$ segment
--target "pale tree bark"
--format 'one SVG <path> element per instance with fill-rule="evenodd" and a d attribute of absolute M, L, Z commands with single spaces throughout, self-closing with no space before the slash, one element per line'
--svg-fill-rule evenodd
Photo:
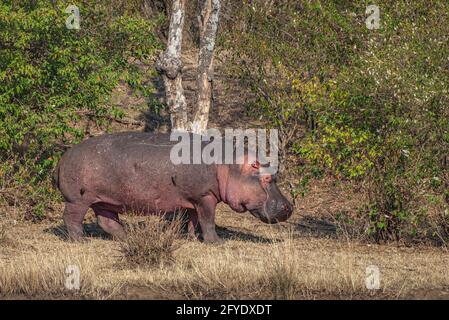
<path fill-rule="evenodd" d="M 181 56 L 182 34 L 184 24 L 185 12 L 185 6 L 186 0 L 173 0 L 171 14 L 168 39 L 167 48 L 163 54 L 159 58 L 157 65 L 157 70 L 162 76 L 166 93 L 166 102 L 169 108 L 171 120 L 172 130 L 189 131 L 190 127 L 187 115 L 187 105 L 182 84 L 182 63 Z"/>
<path fill-rule="evenodd" d="M 192 126 L 192 132 L 201 134 L 204 133 L 207 127 L 212 100 L 213 80 L 213 55 L 215 46 L 215 42 L 219 19 L 220 7 L 220 0 L 199 0 L 201 8 L 199 17 L 200 31 L 200 47 L 198 59 L 197 93 L 197 107 Z"/>

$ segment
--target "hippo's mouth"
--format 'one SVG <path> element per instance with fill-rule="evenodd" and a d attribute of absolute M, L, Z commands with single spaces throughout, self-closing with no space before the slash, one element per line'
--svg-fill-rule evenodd
<path fill-rule="evenodd" d="M 256 208 L 258 209 L 254 209 L 248 210 L 251 214 L 263 222 L 269 224 L 275 224 L 279 222 L 279 220 L 270 218 L 266 213 L 264 209 L 261 209 L 263 210 Z"/>
<path fill-rule="evenodd" d="M 266 204 L 265 204 L 261 207 L 254 208 L 252 209 L 248 209 L 249 212 L 254 216 L 259 219 L 263 222 L 269 224 L 274 224 L 285 221 L 286 220 L 291 216 L 292 210 L 290 207 L 286 207 L 286 209 L 282 211 L 280 211 L 274 214 L 269 214 L 270 210 L 267 210 Z"/>

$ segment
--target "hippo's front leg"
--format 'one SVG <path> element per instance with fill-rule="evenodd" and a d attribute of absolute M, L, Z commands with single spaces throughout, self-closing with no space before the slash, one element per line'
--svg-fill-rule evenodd
<path fill-rule="evenodd" d="M 220 244 L 224 242 L 217 234 L 215 228 L 215 212 L 217 201 L 213 196 L 209 195 L 202 198 L 195 206 L 196 211 L 198 215 L 198 220 L 201 227 L 203 239 L 204 243 L 211 243 Z"/>

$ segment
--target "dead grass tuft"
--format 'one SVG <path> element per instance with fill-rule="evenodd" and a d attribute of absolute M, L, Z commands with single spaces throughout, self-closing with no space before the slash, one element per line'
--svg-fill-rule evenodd
<path fill-rule="evenodd" d="M 140 222 L 140 223 L 128 225 L 127 236 L 120 244 L 119 249 L 126 264 L 131 267 L 150 267 L 161 266 L 171 264 L 174 260 L 174 253 L 182 244 L 176 241 L 180 238 L 183 225 L 182 218 L 175 218 L 168 220 L 163 217 L 146 217 L 146 220 Z"/>

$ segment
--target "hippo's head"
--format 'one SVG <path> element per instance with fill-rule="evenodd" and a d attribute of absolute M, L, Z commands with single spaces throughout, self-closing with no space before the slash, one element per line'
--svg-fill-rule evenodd
<path fill-rule="evenodd" d="M 293 209 L 291 204 L 282 194 L 276 184 L 276 176 L 264 171 L 264 167 L 254 158 L 245 157 L 245 164 L 235 165 L 228 165 L 226 169 L 219 170 L 220 193 L 223 200 L 236 212 L 243 212 L 248 211 L 253 215 L 262 221 L 269 224 L 285 221 L 291 216 Z"/>

